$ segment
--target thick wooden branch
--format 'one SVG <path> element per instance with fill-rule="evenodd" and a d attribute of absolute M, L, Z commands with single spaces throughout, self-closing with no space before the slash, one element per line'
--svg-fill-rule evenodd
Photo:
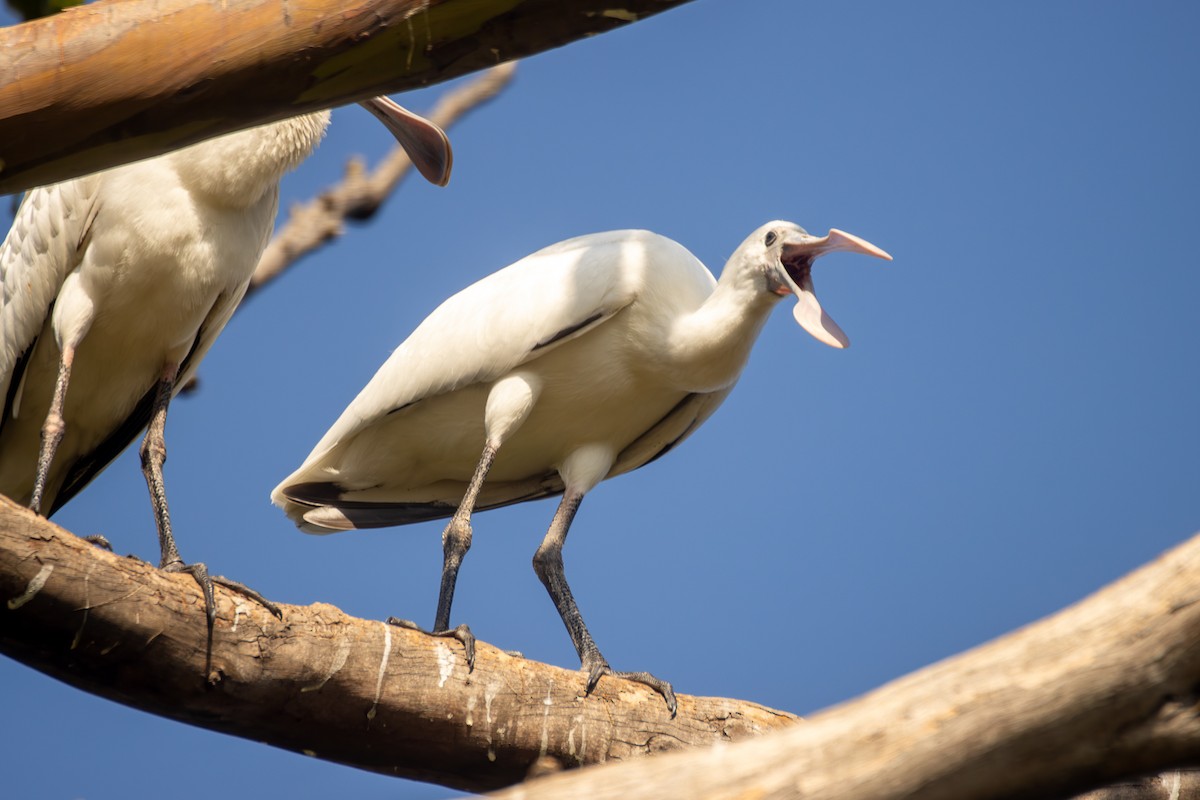
<path fill-rule="evenodd" d="M 474 672 L 468 672 L 459 643 L 348 616 L 331 605 L 285 606 L 282 623 L 260 606 L 217 587 L 218 620 L 208 649 L 203 599 L 190 575 L 167 575 L 142 562 L 103 551 L 0 496 L 0 652 L 84 690 L 162 716 L 365 769 L 476 791 L 521 782 L 535 762 L 570 766 L 626 759 L 664 750 L 750 736 L 795 722 L 795 716 L 746 702 L 679 695 L 679 716 L 670 720 L 660 696 L 640 684 L 605 678 L 591 697 L 582 695 L 586 675 L 511 656 L 480 642 Z"/>
<path fill-rule="evenodd" d="M 986 798 L 1058 798 L 1127 777 L 1175 767 L 1200 764 L 1200 537 L 1195 538 L 1127 577 L 1054 616 L 961 655 L 922 670 L 790 728 L 755 740 L 548 777 L 495 796 L 525 800 L 615 799 L 635 796 L 686 800 L 727 798 L 877 800 L 982 800 Z M 1179 797 L 1185 781 L 1166 776 L 1158 781 L 1111 789 L 1088 798 Z"/>
<path fill-rule="evenodd" d="M 679 5 L 687 0 L 624 0 L 616 6 L 603 0 L 315 0 L 299 3 L 290 0 L 109 0 L 74 8 L 57 15 L 0 30 L 0 170 L 0 195 L 164 152 L 226 132 L 320 108 L 340 105 L 379 94 L 421 87 L 597 34 Z"/>
<path fill-rule="evenodd" d="M 219 619 L 209 645 L 199 590 L 190 576 L 164 574 L 144 563 L 106 553 L 0 496 L 0 652 L 82 689 L 152 713 L 361 768 L 473 790 L 502 787 L 557 768 L 625 761 L 534 781 L 497 795 L 532 800 L 543 797 L 770 798 L 1059 798 L 1116 780 L 1124 783 L 1093 791 L 1078 800 L 1179 800 L 1200 787 L 1200 772 L 1185 771 L 1129 782 L 1130 776 L 1200 762 L 1200 536 L 1091 598 L 1051 618 L 805 720 L 743 701 L 680 696 L 680 716 L 670 721 L 658 696 L 641 685 L 605 679 L 591 697 L 582 696 L 583 675 L 511 656 L 481 642 L 475 671 L 468 674 L 458 643 L 351 617 L 328 605 L 286 606 L 283 623 L 241 597 L 218 589 Z M 659 751 L 662 757 L 642 762 L 635 757 Z"/>

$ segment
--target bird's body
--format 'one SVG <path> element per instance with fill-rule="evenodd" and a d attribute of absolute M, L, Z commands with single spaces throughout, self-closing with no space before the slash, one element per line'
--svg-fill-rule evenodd
<path fill-rule="evenodd" d="M 181 366 L 175 389 L 184 385 L 239 303 L 272 229 L 278 205 L 278 179 L 312 151 L 328 123 L 328 111 L 216 139 L 159 157 L 29 192 L 0 251 L 4 295 L 0 316 L 4 339 L 0 352 L 0 381 L 8 401 L 0 426 L 0 491 L 26 504 L 32 495 L 43 422 L 54 391 L 64 344 L 74 348 L 74 361 L 62 415 L 68 424 L 48 473 L 42 501 L 50 514 L 72 497 L 144 428 L 150 417 L 150 400 L 167 364 Z"/>
<path fill-rule="evenodd" d="M 244 295 L 274 225 L 281 177 L 312 153 L 329 122 L 329 111 L 321 111 L 209 140 L 178 151 L 28 192 L 0 251 L 0 492 L 51 514 L 81 490 L 150 423 L 142 454 L 158 527 L 164 567 L 184 568 L 171 534 L 161 470 L 165 455 L 162 432 L 169 400 L 187 382 Z M 400 117 L 400 126 L 442 131 L 418 118 Z M 198 565 L 197 577 L 205 588 L 211 617 L 211 588 Z M 388 113 L 391 101 L 376 99 L 373 113 Z"/>
<path fill-rule="evenodd" d="M 471 539 L 470 512 L 562 493 L 563 499 L 534 565 L 561 614 L 593 683 L 609 669 L 584 626 L 562 573 L 561 546 L 581 498 L 600 481 L 647 464 L 681 442 L 712 414 L 732 389 L 771 310 L 785 293 L 798 295 L 797 319 L 818 338 L 844 347 L 845 337 L 815 302 L 809 275 L 813 257 L 838 248 L 886 257 L 879 249 L 840 231 L 818 240 L 791 223 L 772 223 L 756 231 L 731 258 L 719 281 L 682 245 L 647 231 L 618 231 L 576 238 L 544 249 L 468 287 L 435 310 L 392 355 L 312 451 L 302 466 L 275 489 L 272 497 L 305 531 L 320 532 L 394 525 L 454 515 L 444 534 L 446 559 L 434 633 L 446 633 L 456 572 Z M 649 675 L 617 673 L 648 683 L 674 703 L 669 686 Z"/>
<path fill-rule="evenodd" d="M 613 475 L 640 467 L 690 431 L 713 411 L 740 372 L 743 361 L 728 350 L 696 371 L 680 368 L 663 347 L 674 321 L 702 306 L 716 285 L 709 271 L 676 242 L 644 231 L 618 231 L 561 242 L 480 281 L 442 304 L 395 352 L 314 449 L 306 464 L 280 486 L 324 480 L 336 481 L 344 500 L 394 507 L 394 522 L 381 507 L 379 524 L 389 525 L 452 515 L 473 473 L 484 439 L 485 405 L 499 382 L 517 376 L 540 385 L 536 404 L 496 457 L 476 507 L 480 509 L 560 493 L 564 488 L 556 467 L 580 446 L 601 444 L 613 452 Z M 312 508 L 289 504 L 289 513 L 298 517 Z M 623 252 L 629 268 L 612 270 Z M 521 298 L 521 302 L 495 303 L 497 297 Z M 454 361 L 430 353 L 455 353 Z"/>

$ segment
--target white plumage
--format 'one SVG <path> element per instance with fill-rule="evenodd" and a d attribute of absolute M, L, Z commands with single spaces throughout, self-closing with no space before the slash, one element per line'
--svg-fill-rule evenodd
<path fill-rule="evenodd" d="M 0 252 L 0 492 L 52 514 L 94 478 L 148 423 L 152 423 L 141 453 L 158 524 L 163 568 L 192 571 L 205 589 L 211 619 L 213 611 L 211 589 L 203 565 L 185 565 L 175 549 L 160 472 L 165 455 L 161 431 L 170 397 L 188 380 L 242 298 L 274 224 L 280 177 L 310 155 L 328 124 L 329 112 L 323 111 L 217 138 L 162 156 L 28 192 Z M 424 173 L 444 183 L 451 161 L 442 131 L 381 97 L 365 104 L 377 115 L 386 115 Z"/>
<path fill-rule="evenodd" d="M 677 445 L 711 415 L 731 390 L 771 309 L 788 293 L 798 297 L 794 316 L 815 337 L 834 346 L 846 346 L 846 336 L 822 311 L 813 294 L 810 274 L 813 258 L 831 250 L 847 250 L 890 259 L 882 250 L 838 230 L 818 239 L 793 223 L 773 222 L 755 231 L 732 255 L 718 282 L 690 252 L 670 239 L 644 231 L 618 231 L 580 237 L 553 245 L 485 278 L 445 301 L 400 345 L 298 468 L 275 489 L 271 498 L 305 531 L 323 533 L 452 517 L 443 535 L 445 560 L 434 633 L 459 637 L 474 652 L 466 626 L 449 631 L 449 614 L 459 562 L 471 544 L 470 512 L 558 494 L 564 497 L 534 562 L 569 631 L 592 686 L 605 673 L 627 676 L 660 690 L 674 713 L 671 686 L 645 673 L 612 673 L 588 633 L 562 574 L 561 547 L 580 500 L 599 481 L 643 466 Z"/>

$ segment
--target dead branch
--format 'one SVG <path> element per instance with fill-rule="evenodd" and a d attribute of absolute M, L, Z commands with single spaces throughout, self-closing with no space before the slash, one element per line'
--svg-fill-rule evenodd
<path fill-rule="evenodd" d="M 750 736 L 795 722 L 796 717 L 747 702 L 680 695 L 678 718 L 670 719 L 659 696 L 638 683 L 604 679 L 591 697 L 582 695 L 586 675 L 512 656 L 480 642 L 474 672 L 468 672 L 459 643 L 349 616 L 331 605 L 285 606 L 282 623 L 260 606 L 217 587 L 218 618 L 209 653 L 203 599 L 191 576 L 165 574 L 145 563 L 101 550 L 0 496 L 0 652 L 85 691 L 162 716 L 360 768 L 475 791 L 521 782 L 535 763 L 542 769 L 629 759 L 654 752 Z"/>
<path fill-rule="evenodd" d="M 309 111 L 435 83 L 601 33 L 681 4 L 687 0 L 625 0 L 616 11 L 605 0 L 579 0 L 565 4 L 555 0 L 312 0 L 303 4 L 280 0 L 124 0 L 83 5 L 59 14 L 0 30 L 0 170 L 0 193 L 10 193 L 172 150 L 209 137 Z"/>
<path fill-rule="evenodd" d="M 365 769 L 472 790 L 501 787 L 565 767 L 626 762 L 535 780 L 496 796 L 532 800 L 544 797 L 769 798 L 1056 798 L 1118 780 L 1077 800 L 1174 800 L 1198 796 L 1200 772 L 1190 770 L 1130 781 L 1132 776 L 1200 762 L 1200 536 L 1077 605 L 1048 619 L 796 724 L 794 715 L 735 700 L 680 696 L 679 718 L 669 720 L 658 696 L 639 684 L 603 680 L 594 696 L 582 696 L 583 675 L 508 655 L 481 642 L 474 672 L 468 672 L 458 644 L 346 615 L 330 605 L 286 606 L 282 623 L 259 606 L 218 589 L 218 625 L 208 648 L 201 595 L 190 576 L 164 574 L 142 562 L 102 551 L 0 496 L 0 652 L 86 691 L 163 716 Z M 685 747 L 699 748 L 642 762 L 636 757 Z"/>
<path fill-rule="evenodd" d="M 753 740 L 547 777 L 494 796 L 521 800 L 642 797 L 716 800 L 722 798 L 880 800 L 982 800 L 986 798 L 1055 798 L 1153 771 L 1200 764 L 1200 540 L 1199 536 L 1063 612 L 985 645 L 902 678 L 849 703 L 822 712 L 799 725 Z M 1118 787 L 1088 796 L 1088 800 L 1169 797 L 1197 784 L 1194 772 Z"/>
<path fill-rule="evenodd" d="M 373 216 L 409 171 L 412 164 L 403 148 L 396 145 L 374 170 L 369 172 L 360 157 L 348 162 L 343 180 L 307 203 L 294 205 L 289 211 L 287 222 L 276 231 L 261 258 L 248 291 L 249 295 L 276 277 L 299 258 L 340 236 L 346 219 L 365 220 Z M 508 85 L 517 68 L 514 62 L 490 69 L 476 79 L 441 98 L 428 118 L 447 130 L 465 114 L 491 99 Z"/>

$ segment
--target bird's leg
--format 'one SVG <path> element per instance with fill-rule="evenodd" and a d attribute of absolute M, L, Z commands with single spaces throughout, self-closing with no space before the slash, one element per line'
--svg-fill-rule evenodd
<path fill-rule="evenodd" d="M 463 498 L 453 516 L 442 533 L 444 558 L 435 623 L 430 635 L 456 638 L 464 644 L 469 671 L 474 669 L 475 640 L 467 625 L 462 624 L 453 629 L 449 628 L 450 612 L 459 569 L 472 540 L 472 530 L 470 520 L 479 492 L 494 461 L 499 447 L 495 442 L 487 441 Z M 393 618 L 387 619 L 388 623 L 417 630 L 421 630 L 414 622 Z"/>
<path fill-rule="evenodd" d="M 619 672 L 612 670 L 595 643 L 586 626 L 566 580 L 562 556 L 562 550 L 568 531 L 583 498 L 583 492 L 567 489 L 557 509 L 545 538 L 534 555 L 533 564 L 535 571 L 553 600 L 580 658 L 582 668 L 589 673 L 585 692 L 590 693 L 604 674 L 645 684 L 662 695 L 673 718 L 676 714 L 677 703 L 671 684 L 645 672 Z"/>
<path fill-rule="evenodd" d="M 493 443 L 487 442 L 460 505 L 443 532 L 444 561 L 437 608 L 433 632 L 440 633 L 448 629 L 452 602 L 458 573 L 462 561 L 472 542 L 472 531 L 470 518 L 480 490 L 493 463 L 498 449 Z"/>
<path fill-rule="evenodd" d="M 50 407 L 43 425 L 41 435 L 41 443 L 30 507 L 35 512 L 39 514 L 51 465 L 58 447 L 65 433 L 66 427 L 64 416 L 65 397 L 69 382 L 75 351 L 73 345 L 67 344 L 62 348 L 57 379 Z"/>
<path fill-rule="evenodd" d="M 160 545 L 160 569 L 167 572 L 188 572 L 195 578 L 204 595 L 207 620 L 210 631 L 215 621 L 216 610 L 213 584 L 217 583 L 240 593 L 261 604 L 278 618 L 282 619 L 281 610 L 257 592 L 238 582 L 219 576 L 210 576 L 203 562 L 188 564 L 181 558 L 173 535 L 167 501 L 163 469 L 166 460 L 165 431 L 166 418 L 178 371 L 178 364 L 167 364 L 157 384 L 150 424 L 140 449 L 141 463 L 151 498 Z"/>

